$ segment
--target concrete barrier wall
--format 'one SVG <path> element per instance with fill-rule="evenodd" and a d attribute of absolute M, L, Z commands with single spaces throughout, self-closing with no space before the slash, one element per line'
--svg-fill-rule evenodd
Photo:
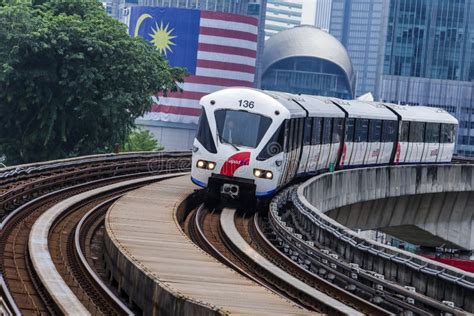
<path fill-rule="evenodd" d="M 379 230 L 408 242 L 422 246 L 435 247 L 446 247 L 470 250 L 474 250 L 474 237 L 472 233 L 474 206 L 474 192 L 442 192 L 444 193 L 421 194 L 386 198 L 361 202 L 340 207 L 326 212 L 327 215 L 342 224 L 354 230 Z"/>
<path fill-rule="evenodd" d="M 474 191 L 474 179 L 473 175 L 474 165 L 430 165 L 428 166 L 403 166 L 357 169 L 339 172 L 318 177 L 305 183 L 302 187 L 304 198 L 321 212 L 326 212 L 358 203 L 377 200 L 378 203 L 364 203 L 363 207 L 353 207 L 352 211 L 331 212 L 331 217 L 341 219 L 342 224 L 363 229 L 413 225 L 458 247 L 470 250 L 474 248 L 474 221 L 473 206 L 469 201 L 470 193 L 463 193 Z M 407 231 L 407 227 L 400 227 L 400 232 Z M 403 197 L 403 199 L 393 199 L 397 197 Z M 366 224 L 361 220 L 366 218 Z M 447 192 L 457 192 L 451 194 Z"/>
<path fill-rule="evenodd" d="M 414 286 L 419 292 L 439 300 L 450 300 L 470 312 L 474 312 L 474 274 L 432 261 L 405 251 L 362 238 L 358 234 L 329 217 L 325 212 L 348 205 L 373 200 L 419 194 L 472 191 L 474 187 L 473 166 L 467 165 L 432 165 L 428 166 L 399 166 L 346 170 L 314 177 L 298 187 L 297 191 L 288 195 L 295 208 L 295 217 L 312 237 L 315 242 L 332 249 L 347 261 L 359 264 L 362 268 L 383 274 L 385 278 L 401 284 Z M 471 231 L 460 233 L 471 235 Z"/>

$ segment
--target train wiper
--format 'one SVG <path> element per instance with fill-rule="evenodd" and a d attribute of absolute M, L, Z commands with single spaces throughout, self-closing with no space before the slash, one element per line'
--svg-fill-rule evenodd
<path fill-rule="evenodd" d="M 238 151 L 240 151 L 240 149 L 235 145 L 229 141 L 227 140 L 223 137 L 221 137 L 222 141 L 223 141 L 228 144 L 229 144 L 233 147 Z"/>

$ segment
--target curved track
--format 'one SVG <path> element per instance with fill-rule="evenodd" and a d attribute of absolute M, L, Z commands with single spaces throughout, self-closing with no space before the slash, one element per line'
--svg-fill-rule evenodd
<path fill-rule="evenodd" d="M 1 257 L 0 267 L 5 283 L 4 287 L 11 295 L 10 303 L 17 306 L 23 314 L 62 314 L 60 309 L 50 294 L 32 262 L 28 239 L 32 228 L 40 216 L 56 204 L 77 194 L 107 185 L 154 174 L 171 173 L 189 169 L 190 159 L 189 153 L 166 154 L 144 155 L 139 157 L 132 155 L 128 159 L 123 156 L 115 156 L 112 160 L 108 155 L 104 161 L 95 157 L 91 162 L 85 158 L 72 162 L 68 161 L 63 170 L 58 162 L 55 167 L 44 165 L 34 171 L 26 172 L 18 172 L 19 168 L 2 174 L 0 181 L 1 189 L 0 202 L 3 207 L 0 244 Z M 92 268 L 99 267 L 95 276 L 100 272 L 100 259 L 93 255 L 90 246 L 101 222 L 100 212 L 105 213 L 106 205 L 101 208 L 95 207 L 105 200 L 118 196 L 127 190 L 134 189 L 137 185 L 124 188 L 81 202 L 73 208 L 66 211 L 52 226 L 48 243 L 50 253 L 56 267 L 68 285 L 81 300 L 91 314 L 129 314 L 130 310 L 118 300 L 111 297 L 112 292 L 106 290 L 90 272 L 91 267 L 84 266 L 84 257 Z M 98 210 L 97 216 L 89 216 L 86 228 L 76 234 L 76 226 L 91 209 Z M 80 251 L 75 247 L 81 245 Z"/>
<path fill-rule="evenodd" d="M 357 297 L 326 282 L 316 282 L 304 274 L 304 270 L 297 265 L 288 263 L 288 259 L 282 253 L 269 251 L 269 245 L 259 227 L 256 226 L 258 217 L 253 215 L 248 216 L 237 213 L 235 217 L 235 227 L 244 240 L 267 259 L 278 269 L 287 271 L 294 277 L 305 282 L 315 288 L 314 292 L 321 293 L 312 296 L 303 292 L 301 288 L 293 284 L 296 282 L 289 282 L 280 276 L 286 272 L 274 273 L 263 268 L 260 263 L 247 255 L 243 247 L 235 245 L 231 239 L 223 232 L 221 220 L 221 212 L 215 209 L 210 210 L 202 205 L 190 213 L 184 223 L 183 227 L 188 236 L 203 249 L 225 264 L 256 282 L 289 299 L 296 302 L 310 310 L 322 312 L 337 313 L 345 313 L 343 306 L 348 306 L 352 313 L 357 313 L 352 307 L 364 313 L 376 315 L 391 314 L 385 310 Z M 337 297 L 340 302 L 326 302 L 319 297 L 326 297 L 330 301 L 323 293 Z M 342 306 L 340 310 L 332 305 Z"/>

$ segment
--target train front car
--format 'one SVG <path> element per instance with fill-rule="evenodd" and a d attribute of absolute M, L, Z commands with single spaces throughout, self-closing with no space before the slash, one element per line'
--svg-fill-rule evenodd
<path fill-rule="evenodd" d="M 289 111 L 274 98 L 268 94 L 258 90 L 247 88 L 229 88 L 207 95 L 201 99 L 202 112 L 196 137 L 193 144 L 192 171 L 191 178 L 194 183 L 208 190 L 207 196 L 213 200 L 217 200 L 223 197 L 233 200 L 242 201 L 253 201 L 256 196 L 267 196 L 272 194 L 277 188 L 281 174 L 280 170 L 282 159 L 282 139 L 280 127 L 285 119 L 289 117 Z"/>

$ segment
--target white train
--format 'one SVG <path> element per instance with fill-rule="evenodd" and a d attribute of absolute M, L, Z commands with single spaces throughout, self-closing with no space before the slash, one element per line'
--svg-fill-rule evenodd
<path fill-rule="evenodd" d="M 442 109 L 419 106 L 401 106 L 392 104 L 304 95 L 298 95 L 247 88 L 229 88 L 207 95 L 201 99 L 202 112 L 196 137 L 193 146 L 192 171 L 191 178 L 194 183 L 208 190 L 213 197 L 228 196 L 232 198 L 268 196 L 294 179 L 335 169 L 394 164 L 449 163 L 453 155 L 456 129 L 459 121 Z"/>

